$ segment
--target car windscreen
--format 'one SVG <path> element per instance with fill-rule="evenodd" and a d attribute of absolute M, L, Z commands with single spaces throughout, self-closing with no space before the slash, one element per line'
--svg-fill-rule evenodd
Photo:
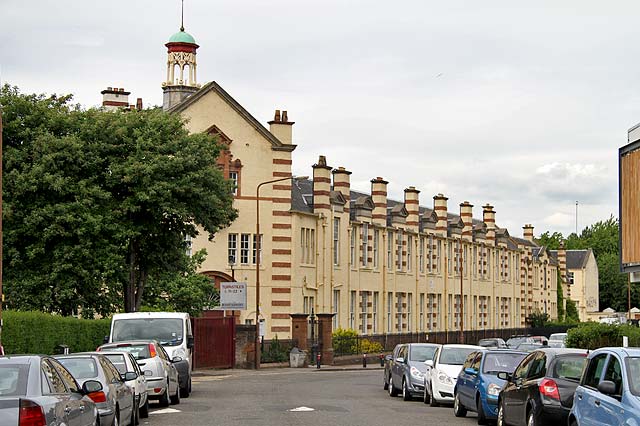
<path fill-rule="evenodd" d="M 450 348 L 444 347 L 439 359 L 439 364 L 454 365 L 463 365 L 466 359 L 469 354 L 478 348 Z"/>
<path fill-rule="evenodd" d="M 87 379 L 94 378 L 98 377 L 98 371 L 96 363 L 93 358 L 59 358 L 58 361 L 66 368 L 70 371 L 74 378 L 79 379 Z"/>
<path fill-rule="evenodd" d="M 119 373 L 123 374 L 127 372 L 127 368 L 125 360 L 124 355 L 114 354 L 106 354 L 105 357 L 111 361 L 114 366 L 115 366 Z"/>
<path fill-rule="evenodd" d="M 560 334 L 551 334 L 551 336 L 549 338 L 550 341 L 553 340 L 563 341 L 566 340 L 567 336 L 567 334 L 562 333 Z"/>
<path fill-rule="evenodd" d="M 640 396 L 640 357 L 627 357 L 625 361 L 630 390 L 636 396 Z"/>
<path fill-rule="evenodd" d="M 0 366 L 0 397 L 9 396 L 25 395 L 27 387 L 29 365 L 25 364 L 4 364 Z"/>
<path fill-rule="evenodd" d="M 483 339 L 479 341 L 478 345 L 484 347 L 498 347 L 499 345 L 499 341 L 494 339 Z"/>
<path fill-rule="evenodd" d="M 411 346 L 410 361 L 423 362 L 427 360 L 433 360 L 434 354 L 436 350 L 436 346 Z"/>
<path fill-rule="evenodd" d="M 517 346 L 522 343 L 532 343 L 534 342 L 532 338 L 528 337 L 515 337 L 507 340 L 506 344 L 510 347 L 512 348 Z"/>
<path fill-rule="evenodd" d="M 122 345 L 104 345 L 99 348 L 102 350 L 109 350 L 127 352 L 132 354 L 136 360 L 140 360 L 150 358 L 149 344 L 124 344 Z"/>
<path fill-rule="evenodd" d="M 485 357 L 483 368 L 483 373 L 487 374 L 496 375 L 501 372 L 513 373 L 520 362 L 527 354 L 503 353 L 488 353 Z"/>
<path fill-rule="evenodd" d="M 551 373 L 553 378 L 557 378 L 568 379 L 576 381 L 580 380 L 587 359 L 586 355 L 580 354 L 576 354 L 574 355 L 566 355 L 558 356 L 555 361 Z"/>
<path fill-rule="evenodd" d="M 165 346 L 176 346 L 181 344 L 183 340 L 183 323 L 181 319 L 177 318 L 140 318 L 138 319 L 124 319 L 114 320 L 113 324 L 112 341 L 114 342 L 130 340 L 156 340 Z"/>

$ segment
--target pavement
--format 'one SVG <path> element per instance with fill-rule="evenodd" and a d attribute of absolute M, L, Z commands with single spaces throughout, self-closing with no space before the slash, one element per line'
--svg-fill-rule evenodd
<path fill-rule="evenodd" d="M 361 364 L 335 365 L 322 365 L 319 370 L 315 365 L 302 368 L 291 368 L 288 363 L 281 363 L 276 365 L 272 364 L 263 364 L 260 371 L 272 371 L 276 369 L 298 371 L 323 371 L 327 372 L 334 371 L 360 371 L 381 370 L 385 369 L 378 364 L 368 364 L 365 369 Z M 193 377 L 219 376 L 255 374 L 255 369 L 197 369 L 192 372 Z"/>

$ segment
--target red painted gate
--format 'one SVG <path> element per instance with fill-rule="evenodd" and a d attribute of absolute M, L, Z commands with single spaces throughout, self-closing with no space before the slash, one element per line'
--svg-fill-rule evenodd
<path fill-rule="evenodd" d="M 231 317 L 212 318 L 206 317 L 193 319 L 195 344 L 194 353 L 194 368 L 233 368 L 235 364 L 235 318 Z"/>

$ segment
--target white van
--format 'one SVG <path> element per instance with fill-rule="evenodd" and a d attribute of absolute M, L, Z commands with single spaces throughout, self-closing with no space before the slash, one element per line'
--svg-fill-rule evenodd
<path fill-rule="evenodd" d="M 108 343 L 133 340 L 157 340 L 166 351 L 179 373 L 180 396 L 186 398 L 191 393 L 191 374 L 193 362 L 192 357 L 193 353 L 194 341 L 189 313 L 167 312 L 137 312 L 131 313 L 114 314 L 112 319 Z"/>

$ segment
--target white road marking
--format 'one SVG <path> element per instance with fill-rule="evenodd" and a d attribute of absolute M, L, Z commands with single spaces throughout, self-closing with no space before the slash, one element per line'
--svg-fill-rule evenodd
<path fill-rule="evenodd" d="M 313 408 L 305 407 L 306 406 L 303 406 L 288 410 L 290 412 L 308 412 L 315 411 Z"/>
<path fill-rule="evenodd" d="M 152 411 L 148 413 L 151 415 L 158 414 L 180 413 L 181 411 L 176 409 L 170 408 L 164 408 L 166 409 L 161 409 L 156 411 Z"/>
<path fill-rule="evenodd" d="M 218 381 L 222 380 L 226 378 L 232 377 L 232 375 L 222 375 L 220 376 L 210 376 L 196 377 L 192 378 L 193 383 L 194 382 L 201 382 Z"/>

